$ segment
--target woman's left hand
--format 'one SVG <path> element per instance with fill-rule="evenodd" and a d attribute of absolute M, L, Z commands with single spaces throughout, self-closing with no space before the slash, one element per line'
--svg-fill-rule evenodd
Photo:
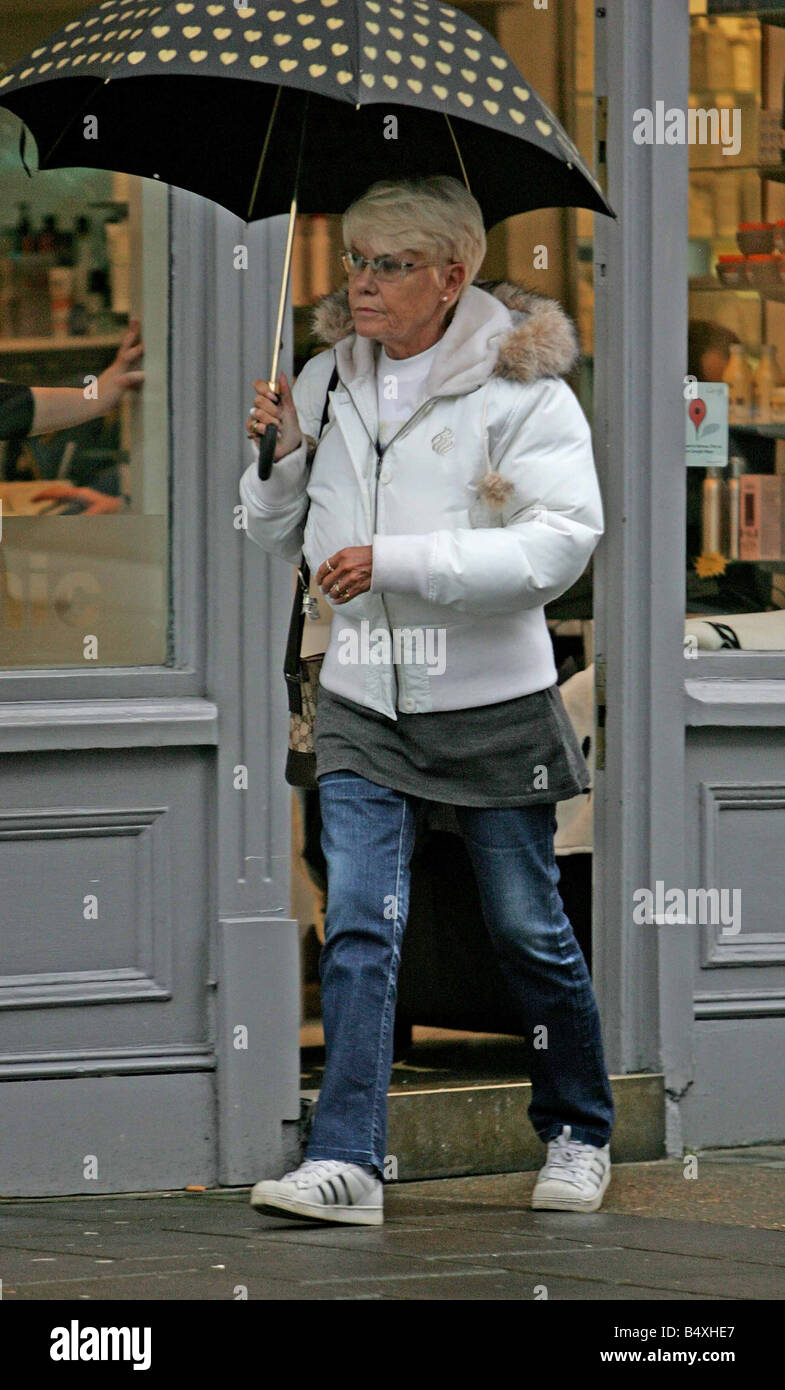
<path fill-rule="evenodd" d="M 316 575 L 316 582 L 333 603 L 342 604 L 371 589 L 373 546 L 345 547 L 344 548 L 329 557 L 319 568 Z"/>

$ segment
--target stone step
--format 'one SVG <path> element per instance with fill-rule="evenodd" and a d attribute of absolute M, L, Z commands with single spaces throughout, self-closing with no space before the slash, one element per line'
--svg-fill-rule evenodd
<path fill-rule="evenodd" d="M 547 1150 L 533 1131 L 526 1112 L 531 1101 L 530 1081 L 502 1081 L 486 1082 L 445 1082 L 437 1085 L 393 1086 L 388 1094 L 388 1123 L 386 1177 L 404 1181 L 533 1170 L 541 1168 Z M 617 1116 L 611 1141 L 611 1157 L 614 1162 L 634 1162 L 661 1158 L 665 1155 L 664 1082 L 663 1074 L 647 1073 L 610 1076 Z M 302 1091 L 307 1116 L 318 1097 L 318 1089 Z"/>

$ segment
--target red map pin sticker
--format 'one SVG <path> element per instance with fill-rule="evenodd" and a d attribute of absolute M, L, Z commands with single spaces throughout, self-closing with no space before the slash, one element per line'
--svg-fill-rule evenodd
<path fill-rule="evenodd" d="M 706 416 L 707 410 L 706 404 L 704 400 L 697 398 L 690 403 L 688 413 L 697 431 Z"/>

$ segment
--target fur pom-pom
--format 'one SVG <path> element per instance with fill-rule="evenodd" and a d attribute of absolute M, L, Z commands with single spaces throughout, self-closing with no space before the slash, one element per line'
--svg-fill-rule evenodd
<path fill-rule="evenodd" d="M 487 472 L 483 477 L 478 485 L 477 492 L 490 509 L 502 509 L 508 498 L 513 491 L 513 482 L 498 472 Z"/>

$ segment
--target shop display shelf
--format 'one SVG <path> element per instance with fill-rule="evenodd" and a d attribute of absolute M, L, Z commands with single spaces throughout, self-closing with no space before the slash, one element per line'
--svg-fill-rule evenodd
<path fill-rule="evenodd" d="M 760 103 L 760 92 L 758 88 L 737 88 L 723 84 L 721 87 L 690 87 L 689 97 L 703 98 L 705 97 L 714 98 L 719 91 L 741 101 L 746 104 Z"/>
<path fill-rule="evenodd" d="M 735 287 L 723 285 L 716 277 L 694 276 L 688 280 L 688 290 L 704 293 L 730 293 L 744 295 L 760 295 L 761 291 L 751 286 Z"/>
<path fill-rule="evenodd" d="M 118 347 L 122 341 L 126 330 L 122 329 L 115 332 L 90 335 L 82 335 L 58 338 L 54 336 L 6 337 L 0 336 L 0 354 L 13 356 L 22 354 L 79 351 L 87 349 L 102 349 Z"/>
<path fill-rule="evenodd" d="M 785 162 L 779 164 L 763 165 L 759 166 L 758 171 L 761 178 L 769 181 L 778 182 L 785 182 Z"/>
<path fill-rule="evenodd" d="M 761 178 L 776 181 L 785 181 L 785 162 L 779 163 L 740 163 L 726 157 L 724 163 L 704 164 L 689 163 L 689 174 L 746 173 L 744 172 L 758 173 Z"/>
<path fill-rule="evenodd" d="M 765 289 L 754 291 L 760 294 L 761 298 L 775 302 L 785 302 L 785 285 L 781 289 L 777 290 Z"/>
<path fill-rule="evenodd" d="M 729 428 L 732 430 L 774 439 L 785 439 L 785 421 L 766 423 L 735 423 L 729 421 Z"/>
<path fill-rule="evenodd" d="M 757 18 L 762 23 L 769 24 L 779 27 L 785 27 L 785 4 L 777 4 L 770 6 L 764 3 L 750 4 L 740 4 L 739 0 L 708 0 L 706 12 L 707 17 L 738 17 Z"/>
<path fill-rule="evenodd" d="M 780 289 L 764 289 L 749 285 L 741 287 L 726 286 L 718 281 L 709 282 L 706 277 L 692 277 L 687 284 L 690 292 L 711 293 L 722 293 L 740 295 L 756 295 L 762 299 L 777 302 L 785 302 L 785 285 Z"/>

